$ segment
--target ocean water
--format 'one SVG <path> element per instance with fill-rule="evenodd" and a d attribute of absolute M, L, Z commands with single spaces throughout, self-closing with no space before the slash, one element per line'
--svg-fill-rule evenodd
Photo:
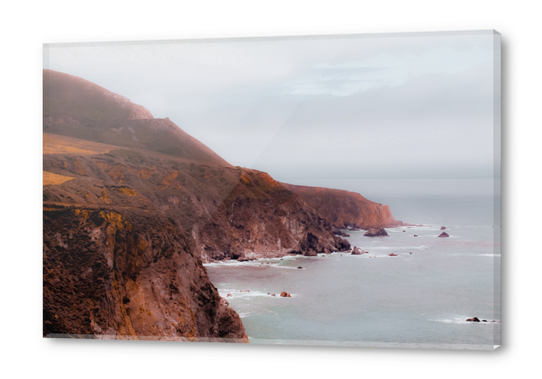
<path fill-rule="evenodd" d="M 219 292 L 241 316 L 251 343 L 458 349 L 493 349 L 500 344 L 500 277 L 499 200 L 491 179 L 453 179 L 449 180 L 388 180 L 360 181 L 317 183 L 308 181 L 297 183 L 347 189 L 361 193 L 369 199 L 389 205 L 396 220 L 425 225 L 387 229 L 389 237 L 363 237 L 364 231 L 348 231 L 350 243 L 370 252 L 359 256 L 341 253 L 312 257 L 294 256 L 245 262 L 228 261 L 206 265 L 209 276 Z M 488 322 L 472 323 L 464 320 L 475 316 Z M 438 238 L 444 225 L 450 238 Z M 291 293 L 291 298 L 279 297 L 282 290 Z"/>

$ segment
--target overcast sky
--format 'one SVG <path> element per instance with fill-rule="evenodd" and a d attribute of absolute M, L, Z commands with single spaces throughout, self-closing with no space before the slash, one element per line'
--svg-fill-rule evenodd
<path fill-rule="evenodd" d="M 494 109 L 494 38 L 493 32 L 372 35 L 299 38 L 267 38 L 125 43 L 46 45 L 44 49 L 44 67 L 82 77 L 145 106 L 157 117 L 168 117 L 180 127 L 210 147 L 230 163 L 269 172 L 275 179 L 287 181 L 319 177 L 329 178 L 420 177 L 489 177 L 493 175 L 494 147 L 493 113 Z"/>

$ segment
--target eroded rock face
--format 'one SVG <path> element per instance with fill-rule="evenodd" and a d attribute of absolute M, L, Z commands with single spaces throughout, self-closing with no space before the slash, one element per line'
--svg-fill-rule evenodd
<path fill-rule="evenodd" d="M 255 258 L 268 257 L 279 257 L 288 254 L 300 254 L 313 257 L 319 253 L 330 253 L 334 251 L 346 251 L 351 247 L 348 241 L 334 235 L 328 223 L 315 210 L 308 206 L 295 194 L 271 178 L 268 174 L 254 170 L 240 169 L 238 182 L 230 191 L 218 208 L 212 212 L 211 216 L 198 230 L 198 245 L 203 261 L 230 259 L 248 256 Z"/>
<path fill-rule="evenodd" d="M 145 211 L 132 209 L 119 211 L 102 208 L 67 206 L 49 206 L 44 209 L 44 273 L 43 280 L 44 302 L 44 336 L 116 339 L 144 339 L 202 341 L 249 342 L 240 318 L 219 295 L 216 289 L 209 280 L 200 259 L 192 254 L 187 242 L 175 225 L 165 218 L 155 214 L 149 216 Z"/>
<path fill-rule="evenodd" d="M 393 227 L 405 225 L 403 222 L 395 220 L 392 215 L 389 206 L 373 202 L 369 200 L 357 193 L 342 190 L 314 187 L 300 186 L 282 183 L 287 188 L 301 197 L 306 202 L 319 212 L 319 213 L 334 229 L 349 229 L 353 230 L 375 228 Z"/>

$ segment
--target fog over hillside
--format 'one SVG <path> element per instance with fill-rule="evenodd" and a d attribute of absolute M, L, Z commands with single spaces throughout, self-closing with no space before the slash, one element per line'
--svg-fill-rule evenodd
<path fill-rule="evenodd" d="M 315 178 L 426 177 L 491 177 L 494 169 L 494 93 L 493 32 L 476 32 L 374 35 L 291 38 L 265 38 L 145 42 L 62 44 L 45 45 L 44 67 L 82 77 L 145 106 L 156 117 L 168 117 L 183 130 L 201 141 L 231 164 L 269 172 L 275 179 L 293 183 L 297 179 Z"/>

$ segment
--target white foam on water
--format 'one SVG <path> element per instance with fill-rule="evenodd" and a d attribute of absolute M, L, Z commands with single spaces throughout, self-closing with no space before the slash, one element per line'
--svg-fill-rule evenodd
<path fill-rule="evenodd" d="M 283 269 L 300 270 L 297 266 L 290 266 L 282 264 L 280 262 L 289 261 L 293 261 L 305 259 L 319 259 L 327 257 L 331 257 L 332 254 L 341 254 L 350 255 L 344 252 L 342 253 L 323 254 L 316 256 L 290 255 L 277 258 L 259 258 L 252 261 L 248 261 L 240 262 L 236 260 L 219 261 L 215 262 L 207 263 L 202 263 L 206 267 L 257 267 L 261 268 L 270 267 Z"/>
<path fill-rule="evenodd" d="M 299 269 L 298 268 L 298 267 L 285 266 L 276 264 L 272 265 L 269 265 L 269 267 L 284 269 L 290 269 L 301 270 L 305 268 Z"/>
<path fill-rule="evenodd" d="M 290 260 L 295 259 L 299 256 L 295 255 L 288 255 L 284 256 L 278 259 L 281 260 Z"/>
<path fill-rule="evenodd" d="M 218 289 L 218 291 L 221 297 L 228 299 L 235 298 L 247 298 L 254 297 L 267 296 L 271 296 L 264 292 L 256 291 L 252 291 L 248 290 L 250 292 L 244 292 L 247 290 L 226 289 Z M 228 294 L 232 296 L 227 296 Z"/>
<path fill-rule="evenodd" d="M 246 266 L 259 266 L 266 263 L 262 263 L 262 261 L 266 261 L 269 259 L 256 259 L 258 260 L 248 261 L 243 261 L 231 260 L 208 263 L 206 263 L 202 264 L 206 267 L 225 267 Z"/>
<path fill-rule="evenodd" d="M 450 324 L 465 324 L 463 325 L 472 324 L 487 324 L 492 325 L 501 323 L 497 320 L 487 319 L 479 317 L 480 321 L 480 322 L 465 321 L 469 318 L 473 318 L 471 317 L 454 317 L 454 318 L 432 319 L 427 320 L 429 321 L 438 322 Z M 487 322 L 483 322 L 482 320 L 487 320 Z"/>
<path fill-rule="evenodd" d="M 237 299 L 241 299 L 250 300 L 251 298 L 260 297 L 277 298 L 281 298 L 280 295 L 281 292 L 275 293 L 275 296 L 272 296 L 272 292 L 269 294 L 265 292 L 248 290 L 250 292 L 243 292 L 246 290 L 224 289 L 218 289 L 219 295 L 223 298 L 227 300 Z M 300 295 L 296 294 L 291 294 L 290 293 L 291 297 L 296 297 Z"/>

